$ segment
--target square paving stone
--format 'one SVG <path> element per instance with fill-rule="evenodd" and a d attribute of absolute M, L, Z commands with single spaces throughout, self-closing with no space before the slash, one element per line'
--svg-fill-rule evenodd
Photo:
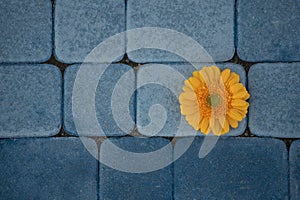
<path fill-rule="evenodd" d="M 44 62 L 50 58 L 52 51 L 52 7 L 51 0 L 32 1 L 30 0 L 8 0 L 4 1 L 1 1 L 0 12 L 0 22 L 1 26 L 0 37 L 0 62 Z"/>
<path fill-rule="evenodd" d="M 184 128 L 179 130 L 181 117 L 179 99 L 175 94 L 181 94 L 184 83 L 183 84 L 183 79 L 175 74 L 178 73 L 186 79 L 192 75 L 192 72 L 196 70 L 191 64 L 171 64 L 167 65 L 169 70 L 167 72 L 165 67 L 155 66 L 148 64 L 140 67 L 137 73 L 137 99 L 137 127 L 140 133 L 147 136 L 157 135 L 158 136 L 188 136 L 195 135 L 195 133 L 200 136 L 205 136 L 197 131 L 197 134 L 190 125 L 188 125 L 183 115 L 184 119 L 182 123 Z M 221 70 L 228 68 L 232 71 L 240 75 L 241 81 L 245 86 L 246 79 L 245 70 L 240 65 L 229 63 L 218 64 L 216 64 Z M 229 130 L 231 131 L 225 135 L 227 136 L 234 136 L 241 135 L 245 130 L 248 121 L 244 118 L 239 124 L 238 128 Z M 155 104 L 159 104 L 166 110 L 166 121 L 164 124 L 163 113 L 152 111 L 155 107 L 151 108 L 153 106 L 158 106 Z M 199 64 L 199 68 L 202 66 L 211 66 L 208 64 Z M 174 87 L 174 94 L 170 89 Z M 156 108 L 161 112 L 163 108 Z M 142 85 L 146 82 L 149 82 L 149 84 Z M 151 112 L 155 113 L 151 116 Z M 164 83 L 164 85 L 158 85 Z"/>
<path fill-rule="evenodd" d="M 249 126 L 252 133 L 259 136 L 268 136 L 286 138 L 300 138 L 300 95 L 300 63 L 266 63 L 264 64 L 256 64 L 251 67 L 248 75 L 249 81 L 249 91 L 251 95 L 249 102 L 250 103 L 249 114 Z"/>
<path fill-rule="evenodd" d="M 97 200 L 97 191 L 98 161 L 90 155 L 78 138 L 37 138 L 33 139 L 0 140 L 0 195 L 2 199 L 93 199 Z M 94 144 L 94 151 L 97 147 L 95 141 Z"/>
<path fill-rule="evenodd" d="M 110 136 L 125 135 L 133 130 L 135 122 L 135 95 L 134 91 L 135 85 L 135 75 L 133 70 L 130 66 L 122 64 L 111 64 L 104 72 L 102 76 L 98 78 L 90 74 L 85 75 L 91 79 L 95 78 L 97 85 L 95 97 L 95 109 L 97 120 L 103 131 L 98 133 L 94 132 L 90 127 L 83 127 L 79 134 L 87 136 Z M 75 81 L 79 71 L 80 67 L 89 67 L 93 72 L 93 67 L 97 68 L 98 64 L 85 64 L 81 65 L 77 64 L 71 66 L 66 69 L 64 77 L 64 127 L 65 131 L 73 135 L 78 135 L 77 127 L 76 127 L 73 115 L 72 104 L 73 92 Z M 122 115 L 122 110 L 117 109 L 113 116 L 112 106 L 126 108 L 129 112 L 131 119 Z M 115 105 L 112 105 L 113 93 L 116 92 L 116 87 L 121 85 L 124 86 L 116 97 Z M 78 84 L 81 89 L 85 90 L 90 87 L 87 83 L 77 79 Z M 90 118 L 85 113 L 81 113 L 84 115 L 84 120 L 90 121 Z M 126 101 L 125 95 L 129 95 L 129 99 L 127 103 Z M 80 71 L 80 73 L 86 73 L 86 71 Z M 115 118 L 119 116 L 119 120 Z M 125 82 L 118 82 L 122 80 Z"/>
<path fill-rule="evenodd" d="M 85 58 L 95 47 L 108 38 L 125 30 L 125 0 L 119 0 L 115 1 L 107 0 L 87 0 L 83 1 L 79 0 L 57 0 L 55 4 L 55 52 L 56 58 L 60 61 L 67 63 L 83 62 Z M 121 41 L 120 41 L 118 49 L 123 48 L 125 53 L 125 38 Z"/>
<path fill-rule="evenodd" d="M 154 199 L 161 200 L 168 200 L 172 199 L 172 176 L 171 165 L 169 165 L 157 170 L 145 173 L 134 173 L 119 171 L 118 169 L 112 168 L 104 164 L 100 163 L 100 199 L 137 199 L 150 200 Z M 144 138 L 124 137 L 126 138 L 113 139 L 109 139 L 112 143 L 127 152 L 134 154 L 153 153 L 153 156 L 158 155 L 154 152 L 169 144 L 168 140 L 160 138 Z M 115 158 L 114 151 L 110 151 L 109 148 L 103 148 L 107 141 L 106 139 L 100 148 L 100 157 L 106 157 L 110 159 Z M 116 163 L 126 161 L 129 165 L 126 165 L 127 169 L 131 169 L 130 165 L 135 166 L 136 165 L 143 165 L 148 162 L 146 161 L 142 163 L 135 160 L 129 162 L 126 156 L 123 160 L 115 160 Z M 164 151 L 165 159 L 172 161 L 172 146 L 168 146 Z M 148 163 L 147 167 L 151 167 L 157 163 Z"/>
<path fill-rule="evenodd" d="M 279 0 L 275 1 L 269 0 L 264 1 L 256 0 L 249 1 L 247 0 L 237 0 L 237 28 L 238 32 L 237 45 L 237 53 L 241 59 L 252 62 L 267 61 L 299 61 L 300 47 L 300 28 L 299 24 L 300 18 L 300 0 Z"/>
<path fill-rule="evenodd" d="M 56 67 L 52 65 L 43 64 L 33 64 L 24 65 L 0 65 L 0 138 L 19 137 L 48 136 L 57 134 L 61 128 L 62 120 L 62 79 L 60 70 Z"/>
<path fill-rule="evenodd" d="M 127 28 L 129 29 L 145 27 L 157 27 L 171 29 L 182 33 L 192 38 L 202 46 L 213 58 L 215 62 L 225 61 L 232 58 L 235 50 L 234 45 L 234 0 L 221 0 L 203 1 L 189 0 L 185 1 L 177 0 L 139 0 L 141 1 L 128 0 L 127 8 L 128 12 L 127 17 Z M 142 49 L 134 52 L 128 53 L 129 58 L 134 61 L 139 63 L 152 62 L 174 62 L 183 61 L 183 59 L 176 55 L 155 49 Z M 128 47 L 134 46 L 135 38 L 127 37 L 128 42 L 127 43 Z M 193 60 L 193 62 L 212 62 L 208 60 Z M 182 49 L 181 45 L 175 48 Z M 151 43 L 155 44 L 155 40 Z M 178 43 L 178 41 L 174 41 L 174 43 Z"/>
<path fill-rule="evenodd" d="M 295 141 L 291 144 L 289 156 L 290 168 L 290 199 L 292 200 L 296 200 L 300 199 L 300 190 L 299 186 L 300 182 L 300 141 L 298 140 L 296 141 Z"/>
<path fill-rule="evenodd" d="M 206 157 L 199 159 L 198 155 L 203 139 L 197 137 L 188 150 L 178 160 L 174 162 L 174 197 L 179 200 L 184 199 L 277 199 L 288 199 L 288 164 L 287 151 L 284 142 L 276 139 L 267 138 L 221 138 L 213 149 Z M 174 155 L 181 150 L 183 139 L 176 141 L 174 149 Z"/>

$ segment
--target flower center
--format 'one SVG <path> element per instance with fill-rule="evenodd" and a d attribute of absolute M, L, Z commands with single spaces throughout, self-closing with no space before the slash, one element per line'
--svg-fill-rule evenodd
<path fill-rule="evenodd" d="M 222 116 L 220 117 L 224 116 L 229 108 L 231 100 L 231 95 L 228 88 L 224 87 L 222 87 L 216 84 L 217 85 L 210 85 L 209 89 L 206 85 L 196 89 L 195 92 L 197 98 L 200 115 L 204 117 L 210 117 L 213 115 L 212 114 L 217 117 Z"/>
<path fill-rule="evenodd" d="M 209 106 L 212 106 L 210 107 L 215 108 L 220 105 L 221 101 L 221 97 L 217 94 L 212 94 L 208 96 L 206 100 Z"/>

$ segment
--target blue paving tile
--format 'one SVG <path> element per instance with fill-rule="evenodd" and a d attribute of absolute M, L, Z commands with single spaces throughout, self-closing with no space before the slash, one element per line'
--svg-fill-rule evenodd
<path fill-rule="evenodd" d="M 264 61 L 299 61 L 300 59 L 299 55 L 300 51 L 300 28 L 299 24 L 300 18 L 299 12 L 300 6 L 300 1 L 296 0 L 279 0 L 275 1 L 269 0 L 265 1 L 255 0 L 251 1 L 243 0 L 237 0 L 238 20 L 238 41 L 237 52 L 240 58 L 244 60 L 253 62 Z"/>
<path fill-rule="evenodd" d="M 201 1 L 190 0 L 186 1 L 175 0 L 142 0 L 138 1 L 130 0 L 128 2 L 127 28 L 129 29 L 145 27 L 158 27 L 172 29 L 191 37 L 206 49 L 216 62 L 225 61 L 231 59 L 234 53 L 234 0 L 223 0 Z M 130 59 L 136 62 L 143 63 L 147 62 L 182 61 L 180 57 L 174 55 L 166 52 L 152 49 L 142 49 L 128 54 Z M 132 45 L 134 40 L 129 37 L 128 40 L 128 48 Z M 203 60 L 198 60 L 197 62 L 203 62 Z M 205 62 L 210 62 L 206 60 Z"/>
<path fill-rule="evenodd" d="M 300 199 L 300 190 L 299 186 L 300 182 L 300 170 L 299 172 L 300 166 L 300 142 L 299 140 L 293 142 L 290 148 L 289 158 L 290 166 L 290 198 L 291 200 L 295 200 Z"/>
<path fill-rule="evenodd" d="M 42 65 L 37 64 L 27 65 L 1 65 L 0 70 L 0 137 L 4 138 L 13 137 L 51 136 L 58 133 L 61 126 L 61 119 L 62 113 L 61 109 L 62 95 L 62 86 L 61 73 L 57 67 L 50 65 Z"/>
<path fill-rule="evenodd" d="M 194 130 L 191 126 L 187 125 L 188 127 L 177 133 L 181 117 L 179 99 L 167 88 L 157 84 L 163 80 L 167 80 L 176 88 L 176 92 L 180 94 L 182 92 L 183 82 L 171 74 L 171 75 L 163 71 L 161 67 L 157 66 L 149 66 L 144 65 L 138 70 L 137 77 L 137 86 L 141 85 L 145 80 L 150 78 L 155 83 L 151 83 L 138 88 L 137 93 L 137 124 L 139 132 L 148 136 L 152 135 L 156 133 L 156 136 L 175 136 L 173 135 L 181 136 L 194 135 Z M 154 104 L 159 104 L 163 106 L 167 113 L 167 120 L 163 127 L 159 122 L 162 121 L 160 116 L 153 116 L 152 123 L 151 123 L 151 119 L 149 115 L 150 109 Z M 167 66 L 171 67 L 171 70 L 177 71 L 186 78 L 190 77 L 195 69 L 191 64 L 170 64 Z M 230 63 L 216 64 L 222 69 L 228 68 L 240 75 L 241 81 L 245 86 L 246 79 L 245 70 L 240 65 Z M 227 136 L 236 136 L 242 134 L 246 128 L 247 120 L 245 119 L 239 123 L 238 129 L 231 129 Z M 150 132 L 143 128 L 148 126 L 152 124 Z M 153 74 L 148 72 L 152 70 L 150 69 L 155 69 Z M 199 64 L 199 66 L 203 66 L 206 64 Z M 198 131 L 198 135 L 203 136 Z"/>
<path fill-rule="evenodd" d="M 164 168 L 152 172 L 144 173 L 130 173 L 122 172 L 112 168 L 100 163 L 100 199 L 140 199 L 149 200 L 155 199 L 159 200 L 168 199 L 172 199 L 172 178 L 171 165 Z M 132 137 L 130 138 L 109 139 L 113 143 L 124 150 L 136 153 L 140 153 L 153 152 L 163 147 L 169 143 L 169 141 L 165 139 L 159 138 L 134 138 Z M 112 152 L 108 152 L 104 150 L 101 145 L 100 157 L 107 156 L 113 157 Z M 166 151 L 168 155 L 168 159 L 172 160 L 172 150 L 171 146 Z M 134 165 L 138 165 L 140 164 L 137 162 L 130 163 Z"/>
<path fill-rule="evenodd" d="M 45 138 L 41 139 L 0 140 L 0 169 L 0 194 L 2 199 L 90 199 L 97 199 L 97 182 L 98 168 L 97 160 L 93 158 L 81 143 L 80 139 L 76 138 Z M 94 148 L 97 148 L 94 142 Z"/>
<path fill-rule="evenodd" d="M 277 139 L 255 138 L 234 138 L 220 139 L 212 151 L 203 159 L 198 159 L 198 154 L 202 143 L 202 139 L 197 138 L 184 155 L 174 162 L 174 195 L 175 199 L 250 199 L 288 199 L 288 169 L 287 152 L 285 144 Z M 175 155 L 180 149 L 182 140 L 178 140 L 173 151 Z"/>
<path fill-rule="evenodd" d="M 88 0 L 84 1 L 76 0 L 58 0 L 55 4 L 55 55 L 58 60 L 67 63 L 82 62 L 89 53 L 99 44 L 111 36 L 126 30 L 125 29 L 125 0 L 114 1 L 106 0 Z M 124 48 L 124 54 L 125 52 L 125 37 L 124 40 L 120 42 L 120 47 Z"/>
<path fill-rule="evenodd" d="M 300 112 L 299 114 L 300 107 L 299 103 L 300 99 L 299 92 L 300 94 L 300 63 L 266 63 L 264 64 L 257 64 L 251 67 L 249 73 L 249 91 L 251 95 L 249 102 L 250 102 L 249 115 L 249 126 L 252 133 L 259 136 L 268 136 L 286 138 L 300 138 Z"/>
<path fill-rule="evenodd" d="M 0 9 L 0 22 L 1 26 L 0 37 L 0 62 L 42 62 L 47 60 L 50 58 L 52 50 L 52 9 L 51 0 L 36 1 L 26 0 L 21 1 L 15 0 L 11 0 L 9 1 L 2 1 Z"/>
<path fill-rule="evenodd" d="M 124 79 L 126 83 L 125 88 L 117 99 L 121 102 L 117 104 L 120 105 L 125 101 L 122 97 L 126 94 L 131 90 L 134 90 L 135 86 L 135 75 L 133 70 L 130 66 L 122 64 L 111 64 L 106 70 L 100 79 L 96 91 L 95 102 L 96 114 L 99 124 L 104 132 L 99 135 L 103 136 L 107 135 L 108 136 L 124 135 L 127 134 L 134 128 L 134 124 L 132 124 L 132 128 L 128 127 L 129 131 L 125 132 L 119 127 L 114 118 L 112 111 L 112 95 L 118 81 L 128 72 L 128 77 Z M 72 96 L 73 88 L 77 73 L 81 65 L 77 64 L 71 66 L 66 69 L 64 79 L 64 127 L 65 131 L 73 135 L 78 135 L 76 129 L 72 112 Z M 125 103 L 129 110 L 133 121 L 135 122 L 135 94 L 132 94 L 129 103 Z M 84 128 L 80 134 L 83 135 L 94 136 L 98 134 L 90 130 Z M 86 64 L 81 67 L 97 67 L 97 64 Z M 122 122 L 127 122 L 131 120 L 126 118 L 124 120 L 122 117 Z M 82 83 L 82 88 L 89 87 L 84 85 L 86 83 Z"/>

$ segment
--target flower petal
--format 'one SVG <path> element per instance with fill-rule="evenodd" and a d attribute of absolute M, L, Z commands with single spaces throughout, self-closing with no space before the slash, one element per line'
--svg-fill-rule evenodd
<path fill-rule="evenodd" d="M 196 95 L 189 92 L 184 92 L 180 94 L 179 98 L 180 102 L 182 102 L 186 100 L 197 100 L 196 97 Z"/>
<path fill-rule="evenodd" d="M 228 120 L 229 119 L 225 118 L 222 128 L 222 134 L 228 133 L 230 129 Z"/>
<path fill-rule="evenodd" d="M 195 113 L 190 115 L 186 115 L 186 119 L 188 123 L 189 124 L 196 130 L 200 129 L 199 128 L 199 122 L 200 116 L 198 112 Z"/>
<path fill-rule="evenodd" d="M 222 71 L 221 76 L 224 83 L 226 83 L 228 80 L 230 76 L 230 69 L 226 69 Z"/>
<path fill-rule="evenodd" d="M 182 105 L 180 106 L 181 114 L 186 115 L 190 115 L 196 113 L 194 112 L 198 112 L 199 114 L 198 106 L 190 106 Z"/>
<path fill-rule="evenodd" d="M 203 119 L 200 124 L 200 129 L 202 133 L 207 133 L 207 131 L 209 127 L 209 118 L 205 118 L 207 117 L 203 118 Z"/>
<path fill-rule="evenodd" d="M 234 72 L 232 72 L 227 82 L 228 86 L 230 86 L 234 84 L 239 83 L 240 79 L 239 75 Z"/>
<path fill-rule="evenodd" d="M 222 135 L 221 134 L 222 128 L 217 118 L 212 118 L 210 123 L 210 127 L 212 130 L 213 134 L 217 135 L 218 136 Z"/>
<path fill-rule="evenodd" d="M 213 68 L 214 76 L 214 80 L 219 80 L 220 76 L 221 73 L 219 68 L 216 66 L 211 66 L 212 70 Z"/>
<path fill-rule="evenodd" d="M 197 89 L 198 88 L 202 85 L 199 79 L 195 78 L 196 77 L 192 77 L 188 79 L 193 88 L 193 89 Z"/>
<path fill-rule="evenodd" d="M 184 87 L 183 85 L 183 89 L 182 87 L 183 91 L 190 92 L 194 92 L 194 90 L 190 87 L 186 85 Z"/>
<path fill-rule="evenodd" d="M 230 86 L 230 90 L 233 94 L 238 92 L 242 90 L 243 90 L 244 86 L 240 83 L 235 84 Z"/>
<path fill-rule="evenodd" d="M 245 88 L 243 88 L 243 89 L 237 92 L 238 93 L 233 93 L 232 99 L 233 98 L 234 99 L 238 99 L 247 100 L 250 96 L 248 92 L 247 92 Z"/>
<path fill-rule="evenodd" d="M 233 128 L 237 128 L 238 126 L 238 121 L 233 119 L 229 116 L 227 114 L 227 118 L 229 125 Z"/>
<path fill-rule="evenodd" d="M 230 117 L 235 120 L 240 121 L 243 119 L 243 115 L 235 109 L 233 108 L 232 108 L 228 110 L 228 113 L 229 117 Z"/>
<path fill-rule="evenodd" d="M 243 100 L 239 99 L 234 99 L 231 101 L 231 105 L 234 107 L 244 108 L 248 108 L 249 104 L 249 103 Z"/>
<path fill-rule="evenodd" d="M 211 80 L 211 76 L 213 76 L 209 73 L 211 73 L 208 69 L 208 67 L 203 67 L 202 70 L 199 71 L 200 74 L 203 79 L 205 84 L 208 85 L 212 82 Z"/>

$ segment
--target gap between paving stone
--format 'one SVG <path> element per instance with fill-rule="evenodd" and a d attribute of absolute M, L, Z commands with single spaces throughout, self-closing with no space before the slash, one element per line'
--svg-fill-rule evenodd
<path fill-rule="evenodd" d="M 54 55 L 54 44 L 55 40 L 54 29 L 54 17 L 55 13 L 54 10 L 55 0 L 51 0 L 52 4 L 52 44 L 53 42 L 52 54 L 49 60 L 43 63 L 46 64 L 51 64 L 56 66 L 61 70 L 62 76 L 63 78 L 64 76 L 64 72 L 67 67 L 76 63 L 69 64 L 63 63 L 57 60 L 56 59 Z M 248 62 L 241 59 L 239 57 L 237 54 L 237 50 L 236 49 L 233 58 L 228 61 L 224 62 L 227 63 L 234 63 L 243 66 L 246 72 L 246 76 L 248 79 L 248 72 L 251 66 L 257 63 L 253 62 Z M 126 53 L 125 53 L 124 57 L 119 61 L 113 63 L 120 63 L 125 64 L 131 66 L 134 70 L 135 74 L 137 72 L 138 68 L 142 65 L 148 63 L 138 63 L 131 61 L 128 57 Z M 236 137 L 258 137 L 251 133 L 247 122 L 247 126 L 243 134 Z M 51 136 L 54 137 L 72 137 L 72 136 L 64 131 L 63 126 L 62 126 L 60 131 L 57 135 Z M 129 136 L 136 137 L 142 137 L 144 136 L 140 133 L 139 133 L 135 124 L 135 127 L 132 132 L 128 134 Z M 288 151 L 289 153 L 289 148 L 291 144 L 295 139 L 290 139 L 292 138 L 287 139 L 279 138 L 281 140 L 285 142 Z M 173 146 L 176 140 L 177 139 L 173 140 L 173 137 L 163 137 L 172 141 Z M 125 0 L 125 8 L 127 5 L 127 0 Z M 236 11 L 236 1 L 235 3 L 235 13 Z M 100 142 L 102 140 L 100 136 L 96 138 L 100 138 Z M 236 19 L 238 17 L 235 17 L 235 21 Z M 236 38 L 234 42 L 236 43 Z M 235 27 L 237 27 L 236 25 L 235 23 Z M 236 29 L 235 32 L 237 31 Z M 247 85 L 247 80 L 246 83 Z M 97 144 L 98 146 L 98 141 Z"/>
<path fill-rule="evenodd" d="M 233 58 L 228 61 L 224 62 L 225 63 L 234 63 L 243 66 L 246 72 L 246 77 L 248 77 L 248 72 L 251 66 L 257 63 L 252 62 L 249 62 L 241 60 L 238 56 L 236 50 Z M 117 64 L 117 63 L 121 64 L 125 64 L 132 67 L 133 68 L 135 73 L 136 73 L 140 66 L 141 66 L 148 63 L 138 63 L 131 61 L 128 57 L 126 53 L 123 58 L 119 61 L 111 64 Z M 69 64 L 63 63 L 55 59 L 54 53 L 52 53 L 51 57 L 47 62 L 46 60 L 45 64 L 51 64 L 56 66 L 61 70 L 62 74 L 62 76 L 64 76 L 64 72 L 66 68 L 73 64 Z M 140 133 L 139 133 L 135 125 L 133 131 L 126 136 L 112 136 L 115 137 L 145 137 Z M 236 137 L 258 137 L 254 135 L 250 132 L 247 122 L 247 126 L 243 134 Z M 52 137 L 72 137 L 72 136 L 64 131 L 63 127 L 62 127 L 59 133 Z M 287 139 L 283 138 L 277 138 L 285 142 L 288 151 L 291 144 L 295 139 L 291 138 Z M 172 141 L 173 146 L 176 140 L 177 139 L 173 140 L 175 138 L 174 137 L 161 137 Z M 100 138 L 100 140 L 104 140 L 99 137 L 95 137 L 92 139 Z M 105 138 L 109 138 L 111 137 L 107 137 Z"/>

